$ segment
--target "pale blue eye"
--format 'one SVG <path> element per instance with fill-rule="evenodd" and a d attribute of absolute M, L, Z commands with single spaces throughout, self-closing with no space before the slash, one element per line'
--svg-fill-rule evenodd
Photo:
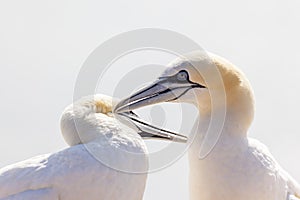
<path fill-rule="evenodd" d="M 177 79 L 180 81 L 187 81 L 188 79 L 188 75 L 186 71 L 180 71 L 177 75 Z"/>

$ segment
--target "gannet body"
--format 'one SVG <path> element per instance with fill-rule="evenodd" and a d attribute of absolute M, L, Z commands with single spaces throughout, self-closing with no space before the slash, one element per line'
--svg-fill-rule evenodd
<path fill-rule="evenodd" d="M 152 129 L 156 127 L 147 128 L 147 124 L 139 124 L 136 119 L 134 126 L 138 128 L 138 131 L 128 127 L 118 121 L 112 114 L 113 98 L 103 95 L 96 95 L 89 97 L 85 97 L 66 108 L 61 117 L 61 129 L 64 139 L 71 146 L 56 153 L 38 156 L 0 169 L 0 200 L 81 200 L 85 199 L 90 200 L 138 200 L 142 199 L 147 178 L 148 160 L 146 148 L 144 143 L 142 137 L 150 138 L 148 137 L 163 138 L 174 141 L 177 137 L 176 133 L 173 137 L 171 132 L 164 132 L 164 130 Z"/>
<path fill-rule="evenodd" d="M 84 146 L 83 144 L 72 147 L 53 154 L 42 155 L 13 165 L 8 166 L 0 170 L 0 200 L 45 200 L 76 200 L 89 199 L 93 200 L 104 199 L 127 199 L 127 197 L 134 199 L 142 199 L 147 175 L 143 174 L 129 174 L 112 169 L 104 165 L 93 157 L 86 147 L 93 151 L 97 151 L 102 148 L 100 144 L 93 141 Z M 134 161 L 130 161 L 126 164 L 134 166 L 147 167 L 147 159 L 138 162 Z M 108 152 L 103 149 L 112 159 L 118 159 L 119 155 L 115 152 Z M 138 147 L 133 147 L 132 149 L 143 152 L 144 150 Z"/>
<path fill-rule="evenodd" d="M 252 122 L 254 115 L 254 96 L 249 82 L 241 71 L 237 69 L 234 65 L 222 58 L 213 54 L 207 54 L 203 52 L 193 52 L 181 58 L 179 58 L 172 62 L 159 78 L 151 85 L 138 91 L 129 97 L 123 100 L 116 106 L 115 111 L 120 113 L 130 111 L 145 106 L 162 102 L 185 102 L 194 104 L 198 108 L 200 116 L 194 127 L 195 138 L 191 143 L 189 154 L 190 176 L 189 175 L 190 200 L 285 200 L 300 199 L 300 187 L 296 181 L 282 169 L 265 146 L 258 141 L 247 136 L 248 129 Z M 210 153 L 204 158 L 200 158 L 199 154 L 201 145 L 204 140 L 207 130 L 212 119 L 212 106 L 216 113 L 221 112 L 225 107 L 226 111 L 224 123 L 222 127 L 220 136 L 216 144 Z M 204 76 L 201 73 L 212 74 L 212 78 L 217 78 L 213 73 L 213 68 L 217 69 L 222 79 L 222 87 L 212 82 L 208 85 Z M 217 100 L 213 106 L 210 93 L 219 94 L 222 90 L 225 91 L 225 103 Z M 208 136 L 208 142 L 213 143 L 210 139 Z"/>

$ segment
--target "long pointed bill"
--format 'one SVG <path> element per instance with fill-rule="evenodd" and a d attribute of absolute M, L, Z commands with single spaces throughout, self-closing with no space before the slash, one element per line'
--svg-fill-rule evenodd
<path fill-rule="evenodd" d="M 136 115 L 132 112 L 128 112 L 126 113 L 119 113 L 118 115 L 122 116 L 123 117 L 128 121 L 129 121 L 131 126 L 132 125 L 136 128 L 139 135 L 144 139 L 152 139 L 167 140 L 176 142 L 180 142 L 184 143 L 187 142 L 187 137 L 183 135 L 159 128 L 155 126 L 149 124 L 141 119 Z"/>
<path fill-rule="evenodd" d="M 178 99 L 186 93 L 193 88 L 206 88 L 199 84 L 191 82 L 188 78 L 188 74 L 185 80 L 180 80 L 176 79 L 176 75 L 168 77 L 163 77 L 159 79 L 151 85 L 147 87 L 143 88 L 135 93 L 129 97 L 124 99 L 117 104 L 114 110 L 115 113 L 121 113 L 130 111 L 139 108 L 149 105 L 155 104 L 163 102 L 173 101 Z"/>
<path fill-rule="evenodd" d="M 127 118 L 131 123 L 133 123 L 138 130 L 139 134 L 144 138 L 152 138 L 176 141 L 179 142 L 187 142 L 187 137 L 170 131 L 164 130 L 149 124 L 139 118 L 131 111 L 135 109 L 143 107 L 149 105 L 156 104 L 161 102 L 165 102 L 177 100 L 191 89 L 194 88 L 206 88 L 199 84 L 190 81 L 188 74 L 186 71 L 183 70 L 172 76 L 164 77 L 160 78 L 151 85 L 140 90 L 135 93 L 129 97 L 124 99 L 117 104 L 114 110 L 114 113 Z"/>

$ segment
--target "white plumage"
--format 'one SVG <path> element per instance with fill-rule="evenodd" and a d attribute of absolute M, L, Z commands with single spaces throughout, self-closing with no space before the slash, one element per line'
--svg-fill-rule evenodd
<path fill-rule="evenodd" d="M 175 60 L 169 66 L 162 76 L 151 85 L 138 91 L 131 96 L 121 101 L 116 107 L 116 112 L 127 112 L 131 110 L 156 103 L 165 102 L 181 102 L 192 103 L 198 108 L 200 116 L 194 127 L 195 139 L 191 143 L 189 154 L 190 175 L 189 179 L 190 187 L 190 200 L 290 200 L 299 199 L 300 195 L 300 187 L 298 183 L 283 170 L 273 157 L 265 146 L 258 141 L 247 136 L 248 129 L 252 122 L 254 115 L 254 99 L 252 89 L 245 75 L 232 64 L 221 57 L 203 52 L 193 52 Z M 212 118 L 212 111 L 220 117 L 223 110 L 226 110 L 225 120 L 221 128 L 221 134 L 219 139 L 212 151 L 204 159 L 200 159 L 200 148 L 204 141 L 210 144 L 215 144 L 215 137 L 204 137 L 209 127 L 211 120 L 216 120 L 216 118 Z M 218 76 L 218 72 L 221 76 L 221 84 L 217 84 Z M 221 98 L 212 99 L 217 96 Z"/>
<path fill-rule="evenodd" d="M 145 145 L 141 137 L 133 130 L 121 124 L 110 114 L 113 103 L 110 97 L 103 95 L 98 95 L 91 97 L 82 99 L 67 108 L 64 112 L 61 119 L 61 127 L 63 135 L 66 141 L 71 147 L 62 150 L 56 153 L 38 156 L 0 169 L 0 200 L 81 200 L 85 199 L 90 200 L 138 200 L 142 199 L 147 176 L 148 162 Z"/>

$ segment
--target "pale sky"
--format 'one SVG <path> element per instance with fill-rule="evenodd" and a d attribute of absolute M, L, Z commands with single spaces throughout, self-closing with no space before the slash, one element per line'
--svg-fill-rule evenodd
<path fill-rule="evenodd" d="M 116 34 L 139 28 L 150 27 L 168 29 L 184 34 L 195 41 L 207 50 L 225 57 L 243 70 L 253 86 L 256 98 L 256 117 L 249 134 L 265 143 L 278 161 L 296 180 L 300 181 L 300 163 L 299 159 L 300 147 L 299 115 L 300 109 L 300 86 L 299 82 L 300 72 L 300 12 L 300 0 L 279 1 L 269 0 L 240 1 L 236 0 L 220 1 L 177 1 L 165 0 L 139 1 L 78 1 L 56 0 L 50 1 L 28 0 L 0 1 L 0 68 L 1 114 L 0 167 L 40 154 L 58 151 L 66 146 L 59 129 L 59 118 L 63 108 L 72 102 L 74 85 L 81 66 L 87 57 L 96 47 Z M 188 191 L 187 177 L 188 173 L 187 159 L 184 157 L 172 166 L 159 172 L 150 174 L 148 181 L 144 200 L 160 199 L 187 199 Z"/>

